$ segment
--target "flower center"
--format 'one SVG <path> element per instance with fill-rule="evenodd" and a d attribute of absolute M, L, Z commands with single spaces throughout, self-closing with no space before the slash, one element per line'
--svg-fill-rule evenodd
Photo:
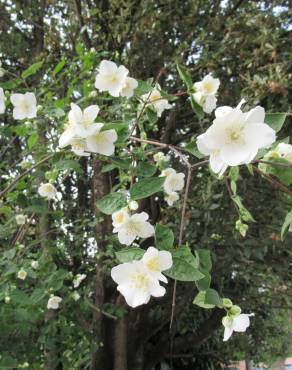
<path fill-rule="evenodd" d="M 244 141 L 242 133 L 242 128 L 238 127 L 231 127 L 226 130 L 227 132 L 228 142 L 231 143 L 239 143 Z"/>
<path fill-rule="evenodd" d="M 150 271 L 159 271 L 159 263 L 158 258 L 153 258 L 151 259 L 146 263 L 147 267 Z"/>
<path fill-rule="evenodd" d="M 117 214 L 115 218 L 115 221 L 118 223 L 123 223 L 123 222 L 125 218 L 123 213 L 119 213 L 121 214 Z"/>
<path fill-rule="evenodd" d="M 203 85 L 203 87 L 206 93 L 211 93 L 213 91 L 213 87 L 211 83 L 209 82 L 205 82 Z"/>
<path fill-rule="evenodd" d="M 133 275 L 131 279 L 133 286 L 138 289 L 145 290 L 147 289 L 149 281 L 149 279 L 145 274 L 141 273 L 137 273 Z"/>

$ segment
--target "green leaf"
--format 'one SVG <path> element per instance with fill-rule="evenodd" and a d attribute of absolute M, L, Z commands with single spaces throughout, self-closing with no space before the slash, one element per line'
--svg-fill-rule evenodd
<path fill-rule="evenodd" d="M 196 114 L 199 119 L 202 119 L 204 117 L 204 113 L 202 108 L 194 99 L 192 95 L 190 95 L 191 103 L 192 108 L 193 110 Z"/>
<path fill-rule="evenodd" d="M 292 223 L 292 210 L 289 212 L 288 212 L 286 216 L 283 224 L 281 230 L 281 240 L 285 239 L 284 238 L 284 236 Z"/>
<path fill-rule="evenodd" d="M 37 133 L 33 133 L 28 139 L 28 148 L 31 149 L 34 147 L 38 140 L 38 136 Z"/>
<path fill-rule="evenodd" d="M 156 247 L 161 250 L 169 250 L 173 248 L 174 240 L 174 236 L 173 232 L 169 228 L 165 226 L 160 224 L 156 224 L 155 233 L 155 239 Z"/>
<path fill-rule="evenodd" d="M 33 305 L 37 304 L 46 296 L 46 292 L 45 290 L 40 288 L 36 288 L 30 296 L 30 303 Z"/>
<path fill-rule="evenodd" d="M 116 165 L 116 167 L 123 169 L 128 170 L 130 169 L 131 165 L 132 164 L 131 159 L 112 159 L 112 163 Z"/>
<path fill-rule="evenodd" d="M 222 300 L 216 290 L 210 288 L 206 290 L 205 300 L 204 303 L 214 305 L 220 307 L 222 307 L 223 303 Z"/>
<path fill-rule="evenodd" d="M 99 200 L 95 203 L 100 211 L 108 215 L 110 215 L 115 212 L 119 210 L 127 205 L 127 200 L 125 194 L 121 193 L 110 193 Z"/>
<path fill-rule="evenodd" d="M 286 117 L 286 113 L 267 113 L 265 117 L 265 122 L 277 132 L 280 131 L 285 121 Z"/>
<path fill-rule="evenodd" d="M 210 286 L 211 282 L 211 275 L 206 271 L 204 271 L 200 269 L 199 271 L 203 274 L 204 274 L 204 278 L 201 279 L 195 282 L 198 289 L 198 290 L 203 291 L 207 290 Z"/>
<path fill-rule="evenodd" d="M 199 159 L 201 159 L 205 157 L 205 155 L 200 152 L 197 147 L 197 144 L 195 142 L 191 142 L 189 143 L 183 148 L 187 151 Z"/>
<path fill-rule="evenodd" d="M 206 293 L 205 291 L 200 291 L 196 296 L 193 302 L 193 304 L 195 304 L 200 307 L 207 309 L 211 309 L 215 307 L 215 305 L 211 304 L 209 304 L 205 303 L 205 299 Z"/>
<path fill-rule="evenodd" d="M 205 276 L 198 270 L 198 261 L 191 252 L 188 246 L 182 246 L 172 252 L 173 266 L 168 270 L 163 273 L 168 276 L 174 279 L 182 281 L 196 281 L 201 279 Z"/>
<path fill-rule="evenodd" d="M 212 267 L 212 263 L 210 251 L 206 249 L 197 249 L 195 252 L 195 254 L 199 261 L 199 268 L 205 270 L 209 272 L 210 271 Z"/>
<path fill-rule="evenodd" d="M 277 177 L 284 185 L 289 186 L 292 184 L 292 167 L 285 167 L 290 164 L 288 163 L 290 162 L 283 158 L 274 158 L 268 161 L 275 163 L 275 165 L 267 165 L 267 173 L 271 174 Z M 282 163 L 285 166 L 281 166 Z M 279 165 L 276 164 L 278 163 Z"/>
<path fill-rule="evenodd" d="M 79 162 L 75 160 L 68 159 L 64 159 L 57 162 L 56 162 L 54 166 L 56 170 L 63 171 L 75 171 L 80 174 L 84 173 L 83 172 Z"/>
<path fill-rule="evenodd" d="M 158 118 L 157 113 L 153 110 L 149 108 L 146 108 L 146 114 L 150 124 L 155 124 L 157 122 Z"/>
<path fill-rule="evenodd" d="M 138 176 L 145 177 L 149 177 L 153 176 L 156 173 L 157 167 L 149 163 L 145 162 L 138 162 L 136 171 L 137 175 Z"/>
<path fill-rule="evenodd" d="M 53 71 L 53 75 L 55 76 L 62 70 L 66 63 L 66 60 L 64 59 L 62 59 L 56 66 Z"/>
<path fill-rule="evenodd" d="M 192 89 L 193 85 L 193 83 L 191 78 L 186 68 L 178 64 L 176 65 L 177 69 L 177 70 L 181 79 L 184 83 L 187 88 L 188 92 L 189 91 Z"/>
<path fill-rule="evenodd" d="M 130 191 L 130 193 L 131 199 L 136 200 L 146 198 L 160 191 L 162 191 L 164 182 L 165 181 L 165 177 L 154 177 L 150 178 L 146 178 L 139 181 L 133 185 Z"/>
<path fill-rule="evenodd" d="M 122 250 L 115 253 L 118 260 L 122 263 L 130 262 L 136 260 L 140 260 L 143 256 L 145 252 L 146 251 L 142 249 L 137 247 L 130 247 L 132 248 L 127 248 Z"/>
<path fill-rule="evenodd" d="M 25 79 L 32 75 L 36 74 L 41 67 L 42 67 L 43 63 L 43 61 L 41 61 L 33 64 L 28 68 L 22 72 L 21 76 L 24 80 Z"/>
<path fill-rule="evenodd" d="M 138 80 L 138 86 L 135 90 L 135 95 L 139 95 L 138 96 L 146 94 L 150 92 L 153 89 L 152 84 L 142 80 Z"/>

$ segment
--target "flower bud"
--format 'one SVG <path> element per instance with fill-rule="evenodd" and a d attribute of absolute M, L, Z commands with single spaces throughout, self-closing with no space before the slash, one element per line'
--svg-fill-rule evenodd
<path fill-rule="evenodd" d="M 139 205 L 137 201 L 133 201 L 133 200 L 129 202 L 128 206 L 130 210 L 134 211 L 138 209 Z"/>

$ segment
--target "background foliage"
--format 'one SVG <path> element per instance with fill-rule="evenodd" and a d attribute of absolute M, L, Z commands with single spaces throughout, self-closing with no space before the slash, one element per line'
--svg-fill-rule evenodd
<path fill-rule="evenodd" d="M 109 278 L 109 268 L 116 262 L 114 252 L 120 248 L 111 234 L 110 221 L 96 209 L 95 202 L 117 184 L 118 177 L 127 181 L 127 163 L 109 161 L 111 171 L 106 171 L 98 158 L 80 159 L 69 153 L 56 153 L 52 159 L 21 180 L 0 205 L 1 278 L 0 283 L 0 368 L 20 368 L 28 363 L 30 369 L 157 369 L 164 364 L 175 369 L 217 369 L 230 360 L 243 359 L 269 362 L 287 353 L 291 344 L 288 334 L 289 310 L 291 306 L 291 273 L 288 262 L 291 257 L 291 234 L 282 242 L 280 238 L 281 225 L 291 205 L 291 198 L 275 189 L 256 173 L 250 174 L 245 166 L 240 168 L 237 192 L 255 219 L 244 239 L 233 227 L 238 216 L 224 183 L 213 177 L 205 167 L 194 172 L 188 204 L 185 240 L 192 249 L 209 248 L 213 259 L 212 287 L 241 306 L 245 312 L 256 312 L 256 317 L 249 332 L 222 344 L 221 310 L 203 310 L 191 303 L 196 293 L 191 283 L 179 284 L 174 329 L 169 333 L 171 290 L 162 300 L 153 300 L 149 306 L 133 310 L 126 307 Z M 97 104 L 102 107 L 102 120 L 130 122 L 137 102 L 113 104 L 108 97 L 92 94 L 95 71 L 101 59 L 107 58 L 127 65 L 132 76 L 139 79 L 157 78 L 165 92 L 174 93 L 185 89 L 175 67 L 176 62 L 187 66 L 193 81 L 197 81 L 210 71 L 221 80 L 219 104 L 235 106 L 243 96 L 250 106 L 260 103 L 268 112 L 288 112 L 291 93 L 291 39 L 289 1 L 257 1 L 103 0 L 37 0 L 33 1 L 0 0 L 0 59 L 6 72 L 0 81 L 0 86 L 9 91 L 35 91 L 40 105 L 38 118 L 30 122 L 14 122 L 9 114 L 0 117 L 1 190 L 16 176 L 23 171 L 21 160 L 37 162 L 57 146 L 58 135 L 62 132 L 70 102 L 77 101 L 82 105 Z M 210 117 L 198 121 L 185 97 L 181 96 L 175 102 L 175 108 L 167 112 L 158 120 L 148 115 L 142 122 L 149 138 L 178 145 L 191 142 L 210 125 Z M 143 202 L 142 207 L 150 213 L 153 220 L 169 225 L 177 237 L 179 207 L 167 209 L 161 198 L 156 202 L 154 196 Z M 45 180 L 54 180 L 63 199 L 62 203 L 48 204 L 36 195 L 38 185 Z M 82 298 L 76 302 L 72 299 L 72 278 L 79 273 L 86 273 L 87 277 L 78 290 Z M 53 313 L 45 309 L 51 291 L 63 297 L 62 309 Z M 14 220 L 17 213 L 25 213 L 31 221 L 28 228 L 20 231 Z M 284 139 L 291 134 L 291 120 L 287 119 L 279 137 Z M 15 277 L 21 266 L 28 272 L 28 278 L 23 282 Z M 172 157 L 173 166 L 182 171 L 186 170 L 176 158 Z M 32 259 L 40 261 L 36 272 L 29 266 Z M 100 248 L 96 254 L 96 240 Z"/>

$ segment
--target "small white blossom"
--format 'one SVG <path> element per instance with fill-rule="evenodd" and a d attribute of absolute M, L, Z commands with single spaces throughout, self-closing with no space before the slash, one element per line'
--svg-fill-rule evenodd
<path fill-rule="evenodd" d="M 10 296 L 5 296 L 4 300 L 6 304 L 9 304 L 11 300 Z"/>
<path fill-rule="evenodd" d="M 5 95 L 3 89 L 4 88 L 0 88 L 0 114 L 3 114 L 5 111 L 5 99 L 6 101 Z"/>
<path fill-rule="evenodd" d="M 154 156 L 153 154 L 153 158 L 155 162 L 160 162 L 167 161 L 167 158 L 163 152 L 157 152 Z"/>
<path fill-rule="evenodd" d="M 31 266 L 33 269 L 37 269 L 39 266 L 39 265 L 38 261 L 34 260 L 31 262 Z"/>
<path fill-rule="evenodd" d="M 80 295 L 77 291 L 75 291 L 72 293 L 72 297 L 74 301 L 78 301 L 79 300 L 81 296 Z"/>
<path fill-rule="evenodd" d="M 122 209 L 118 211 L 113 213 L 112 216 L 112 223 L 114 228 L 117 228 L 124 224 L 125 222 L 129 220 L 130 216 L 126 209 Z"/>
<path fill-rule="evenodd" d="M 290 162 L 292 162 L 292 145 L 290 144 L 283 143 L 279 143 L 276 149 L 275 149 L 279 154 L 281 158 L 285 159 Z"/>
<path fill-rule="evenodd" d="M 73 279 L 73 284 L 74 288 L 78 288 L 82 281 L 86 278 L 86 274 L 77 274 L 74 280 Z"/>
<path fill-rule="evenodd" d="M 138 87 L 138 83 L 136 79 L 130 77 L 126 77 L 125 84 L 125 85 L 122 89 L 120 93 L 121 96 L 124 97 L 130 98 L 131 97 L 134 95 L 134 90 Z"/>
<path fill-rule="evenodd" d="M 118 97 L 123 89 L 126 85 L 126 78 L 129 72 L 126 68 L 122 65 L 118 67 L 113 61 L 104 60 L 100 63 L 98 73 L 96 77 L 95 86 L 100 92 L 107 91 L 114 97 Z"/>
<path fill-rule="evenodd" d="M 246 113 L 241 112 L 240 106 L 235 108 L 227 107 L 221 107 L 215 110 L 215 114 L 216 118 L 206 132 L 197 138 L 197 145 L 199 150 L 202 154 L 209 155 L 210 165 L 212 171 L 221 175 L 223 174 L 228 166 L 236 166 L 242 164 L 248 164 L 255 158 L 259 149 L 269 147 L 275 141 L 276 137 L 275 131 L 271 127 L 264 123 L 265 115 L 264 108 L 258 106 Z"/>
<path fill-rule="evenodd" d="M 59 307 L 60 302 L 61 304 L 62 298 L 58 296 L 52 295 L 49 299 L 47 304 L 47 308 L 50 309 L 58 309 Z"/>
<path fill-rule="evenodd" d="M 131 245 L 137 237 L 142 238 L 146 238 L 151 237 L 154 233 L 154 228 L 148 221 L 149 215 L 145 212 L 141 213 L 137 213 L 132 215 L 125 216 L 125 219 L 119 224 L 116 223 L 116 218 L 115 220 L 113 216 L 113 225 L 114 227 L 113 232 L 118 234 L 118 238 L 121 244 Z"/>
<path fill-rule="evenodd" d="M 20 120 L 28 118 L 28 119 L 36 117 L 37 113 L 37 103 L 36 98 L 34 93 L 28 92 L 24 94 L 15 93 L 17 94 L 11 94 L 10 100 L 14 107 L 13 112 L 13 118 L 17 120 Z"/>
<path fill-rule="evenodd" d="M 222 323 L 225 329 L 224 332 L 224 336 L 223 341 L 227 341 L 231 336 L 233 332 L 233 331 L 238 332 L 245 332 L 246 330 L 250 325 L 250 321 L 249 316 L 254 316 L 253 312 L 252 314 L 240 314 L 237 316 L 226 316 L 222 319 Z"/>
<path fill-rule="evenodd" d="M 43 183 L 39 186 L 38 191 L 39 195 L 47 199 L 53 199 L 55 198 L 57 194 L 57 190 L 56 189 L 52 184 L 48 183 Z"/>
<path fill-rule="evenodd" d="M 154 278 L 166 283 L 167 283 L 167 279 L 162 273 L 162 271 L 169 270 L 172 266 L 172 256 L 170 252 L 166 251 L 160 251 L 157 249 L 153 247 L 149 247 L 146 251 L 142 258 L 142 261 L 145 266 L 148 270 L 149 272 Z"/>
<path fill-rule="evenodd" d="M 203 80 L 194 84 L 194 88 L 196 92 L 193 95 L 194 100 L 202 107 L 205 113 L 210 113 L 216 108 L 217 100 L 216 96 L 215 96 L 218 90 L 220 83 L 219 79 L 213 78 L 211 74 L 209 74 L 203 78 Z"/>
<path fill-rule="evenodd" d="M 178 191 L 182 190 L 184 186 L 184 182 L 185 174 L 183 173 L 178 173 L 172 168 L 168 168 L 164 170 L 163 170 L 161 174 L 161 176 L 166 177 L 163 187 L 164 187 L 164 191 L 168 194 L 170 194 L 176 191 Z"/>
<path fill-rule="evenodd" d="M 129 209 L 133 211 L 136 211 L 139 207 L 139 205 L 137 201 L 132 200 L 132 202 L 131 200 L 128 204 Z"/>
<path fill-rule="evenodd" d="M 177 192 L 172 192 L 169 194 L 165 195 L 164 199 L 167 203 L 169 206 L 173 206 L 174 203 L 178 200 L 179 200 L 179 196 Z"/>
<path fill-rule="evenodd" d="M 155 88 L 149 93 L 142 95 L 141 98 L 144 103 L 156 112 L 158 117 L 162 117 L 161 116 L 164 110 L 171 109 L 172 105 L 168 103 L 167 99 L 163 98 L 160 92 L 161 88 L 159 84 L 156 84 Z"/>
<path fill-rule="evenodd" d="M 151 296 L 158 297 L 164 296 L 166 291 L 164 287 L 160 286 L 158 279 L 154 278 L 152 274 L 150 274 L 148 269 L 147 269 L 142 261 L 133 261 L 133 262 L 121 264 L 112 268 L 111 272 L 111 276 L 114 281 L 118 284 L 117 290 L 124 296 L 126 301 L 128 305 L 134 308 L 141 305 L 145 304 L 149 302 Z"/>
<path fill-rule="evenodd" d="M 17 226 L 18 225 L 24 225 L 26 222 L 27 216 L 22 214 L 17 215 L 15 217 Z"/>
<path fill-rule="evenodd" d="M 27 272 L 25 270 L 21 269 L 22 270 L 19 270 L 17 274 L 17 278 L 21 280 L 25 280 L 27 276 Z"/>

